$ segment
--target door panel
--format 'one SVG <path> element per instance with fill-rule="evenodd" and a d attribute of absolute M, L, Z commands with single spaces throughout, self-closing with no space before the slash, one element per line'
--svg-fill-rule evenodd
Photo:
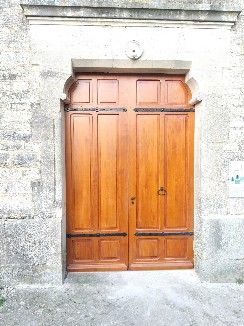
<path fill-rule="evenodd" d="M 137 229 L 160 229 L 160 216 L 158 204 L 158 197 L 157 190 L 159 179 L 158 173 L 159 155 L 158 151 L 160 140 L 160 115 L 145 115 L 136 115 L 136 141 L 137 139 L 136 148 L 136 170 L 137 172 L 136 183 L 137 216 L 136 221 Z"/>
<path fill-rule="evenodd" d="M 182 228 L 186 227 L 186 211 L 187 207 L 186 196 L 186 190 L 188 181 L 186 176 L 187 170 L 187 165 L 188 149 L 186 145 L 187 137 L 187 122 L 188 116 L 186 115 L 174 114 L 176 115 L 166 115 L 165 118 L 164 132 L 165 136 L 165 162 L 164 166 L 165 180 L 165 188 L 167 189 L 167 193 L 165 205 L 165 228 Z"/>
<path fill-rule="evenodd" d="M 131 130 L 137 130 L 134 150 L 130 151 L 132 155 L 130 180 L 131 184 L 130 191 L 136 198 L 130 213 L 130 269 L 137 269 L 176 268 L 188 268 L 193 266 L 192 257 L 192 237 L 183 232 L 192 232 L 192 225 L 187 222 L 193 218 L 188 215 L 192 213 L 189 198 L 192 200 L 191 186 L 193 181 L 193 169 L 189 170 L 189 161 L 193 159 L 193 143 L 188 141 L 193 135 L 192 123 L 188 121 L 193 119 L 192 113 L 135 113 L 131 120 Z M 164 234 L 170 232 L 174 235 Z M 133 157 L 133 152 L 137 153 Z"/>
<path fill-rule="evenodd" d="M 76 113 L 67 112 L 66 117 L 66 126 L 67 144 L 66 161 L 72 172 L 66 174 L 68 187 L 67 206 L 67 229 L 68 237 L 67 241 L 68 271 L 99 270 L 126 270 L 128 265 L 128 236 L 123 235 L 128 233 L 128 205 L 127 200 L 128 196 L 127 149 L 128 145 L 127 136 L 127 116 L 123 113 L 96 113 L 86 114 L 82 112 Z"/>
<path fill-rule="evenodd" d="M 154 105 L 158 105 L 160 104 L 161 96 L 161 82 L 158 80 L 138 80 L 137 83 L 137 105 L 147 105 L 151 106 Z"/>
<path fill-rule="evenodd" d="M 92 220 L 91 207 L 92 207 L 91 203 L 93 198 L 91 186 L 91 180 L 90 176 L 91 172 L 91 154 L 92 132 L 92 115 L 81 115 L 73 114 L 71 117 L 71 121 L 72 163 L 73 167 L 72 172 L 74 174 L 72 178 L 73 184 L 73 198 L 74 202 L 73 205 L 74 209 L 73 222 L 73 228 L 78 231 L 85 230 L 90 230 L 94 229 L 94 220 Z M 86 218 L 81 218 L 82 216 L 86 216 Z M 81 171 L 78 174 L 77 171 Z"/>
<path fill-rule="evenodd" d="M 94 244 L 92 240 L 90 239 L 78 239 L 80 240 L 75 240 L 72 242 L 74 257 L 73 255 L 73 260 L 76 262 L 82 261 L 83 262 L 94 261 Z"/>
<path fill-rule="evenodd" d="M 98 104 L 118 104 L 118 99 L 119 83 L 117 79 L 99 79 L 98 82 L 98 91 L 97 96 L 98 100 Z"/>
<path fill-rule="evenodd" d="M 187 94 L 185 90 L 185 87 L 182 81 L 180 80 L 174 80 L 172 81 L 166 80 L 166 103 L 170 105 L 181 105 L 182 103 L 186 103 L 187 99 Z"/>
<path fill-rule="evenodd" d="M 138 75 L 119 75 L 104 74 L 96 75 L 77 75 L 75 83 L 70 87 L 69 95 L 71 102 L 65 113 L 66 133 L 67 242 L 67 271 L 94 271 L 105 270 L 189 268 L 193 268 L 193 179 L 194 113 L 189 103 L 190 93 L 185 84 L 183 76 Z"/>
<path fill-rule="evenodd" d="M 105 260 L 103 261 L 112 260 L 119 260 L 121 255 L 120 245 L 120 241 L 118 240 L 100 240 L 99 243 L 99 259 L 100 261 Z"/>
<path fill-rule="evenodd" d="M 72 99 L 72 103 L 91 103 L 92 101 L 92 80 L 79 80 L 74 84 L 73 88 L 72 95 L 71 101 Z"/>
<path fill-rule="evenodd" d="M 137 239 L 136 248 L 137 246 L 137 253 L 136 258 L 140 260 L 140 259 L 145 260 L 145 259 L 150 260 L 159 260 L 160 258 L 160 242 L 158 238 L 151 238 L 149 239 L 143 238 L 141 239 Z"/>
<path fill-rule="evenodd" d="M 101 231 L 110 230 L 118 230 L 117 207 L 117 187 L 119 186 L 117 183 L 117 177 L 118 155 L 117 157 L 118 149 L 118 115 L 98 115 L 98 154 L 99 176 L 99 227 Z"/>

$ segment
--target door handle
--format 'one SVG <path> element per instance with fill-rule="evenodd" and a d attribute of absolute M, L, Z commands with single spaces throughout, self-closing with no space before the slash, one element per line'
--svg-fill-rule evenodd
<path fill-rule="evenodd" d="M 164 187 L 160 187 L 158 191 L 158 195 L 165 196 L 167 193 L 165 188 Z"/>
<path fill-rule="evenodd" d="M 134 205 L 135 197 L 131 197 L 131 204 Z"/>

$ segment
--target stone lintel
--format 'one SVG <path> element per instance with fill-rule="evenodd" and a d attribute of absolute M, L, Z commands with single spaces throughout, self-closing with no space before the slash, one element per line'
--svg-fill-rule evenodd
<path fill-rule="evenodd" d="M 209 5 L 166 4 L 159 1 L 152 1 L 148 2 L 140 1 L 96 1 L 83 1 L 66 1 L 64 6 L 63 1 L 51 1 L 22 0 L 21 5 L 24 11 L 25 17 L 48 17 L 93 18 L 119 19 L 144 20 L 186 21 L 201 22 L 217 22 L 234 23 L 242 9 L 234 6 L 233 7 L 229 7 L 221 5 L 217 6 Z"/>
<path fill-rule="evenodd" d="M 136 60 L 103 59 L 99 60 L 95 59 L 72 59 L 72 68 L 75 73 L 80 72 L 92 72 L 115 73 L 153 73 L 176 74 L 186 74 L 190 70 L 191 66 L 191 61 L 171 60 Z"/>

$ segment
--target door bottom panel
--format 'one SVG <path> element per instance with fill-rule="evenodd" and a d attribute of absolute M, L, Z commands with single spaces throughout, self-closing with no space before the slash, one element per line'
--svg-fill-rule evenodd
<path fill-rule="evenodd" d="M 158 236 L 160 237 L 152 236 L 141 236 L 139 237 L 134 237 L 133 241 L 131 245 L 131 250 L 130 269 L 134 270 L 141 269 L 172 269 L 189 268 L 193 268 L 193 236 Z"/>
<path fill-rule="evenodd" d="M 172 270 L 179 269 L 191 269 L 194 267 L 193 262 L 189 261 L 176 261 L 174 262 L 161 262 L 157 264 L 153 263 L 132 263 L 130 267 L 130 270 L 169 270 L 174 269 Z"/>
<path fill-rule="evenodd" d="M 108 271 L 126 271 L 128 268 L 128 266 L 124 264 L 115 264 L 117 265 L 109 264 L 87 264 L 81 263 L 83 264 L 69 264 L 67 267 L 67 272 L 89 272 Z"/>

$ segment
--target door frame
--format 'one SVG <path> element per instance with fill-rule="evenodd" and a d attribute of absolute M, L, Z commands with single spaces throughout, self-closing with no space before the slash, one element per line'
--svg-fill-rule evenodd
<path fill-rule="evenodd" d="M 195 109 L 199 108 L 202 101 L 201 96 L 200 88 L 191 71 L 191 61 L 171 60 L 146 60 L 148 61 L 140 60 L 136 61 L 122 60 L 114 60 L 110 59 L 104 60 L 84 60 L 80 59 L 78 60 L 72 60 L 73 75 L 68 77 L 64 85 L 63 94 L 61 101 L 61 107 L 63 126 L 63 134 L 64 132 L 64 105 L 70 103 L 69 95 L 68 92 L 75 79 L 75 72 L 84 73 L 115 73 L 119 75 L 124 73 L 129 74 L 153 74 L 158 73 L 160 74 L 185 75 L 185 84 L 188 86 L 192 96 L 189 104 L 194 105 Z M 200 122 L 199 114 L 196 113 L 200 110 L 196 110 L 195 115 L 194 150 L 194 218 L 193 216 L 194 224 L 194 228 L 195 230 L 198 202 L 198 197 L 196 197 L 196 189 L 195 185 L 196 181 L 200 179 L 198 165 L 199 163 L 197 146 L 200 133 L 197 128 Z M 64 199 L 63 206 L 65 214 L 62 223 L 62 246 L 63 276 L 67 275 L 66 268 L 67 265 L 66 260 L 66 199 Z M 65 177 L 65 162 L 63 165 L 63 172 Z M 63 143 L 63 153 L 65 153 L 65 146 Z M 65 182 L 63 186 L 65 187 L 66 181 L 64 177 Z"/>

